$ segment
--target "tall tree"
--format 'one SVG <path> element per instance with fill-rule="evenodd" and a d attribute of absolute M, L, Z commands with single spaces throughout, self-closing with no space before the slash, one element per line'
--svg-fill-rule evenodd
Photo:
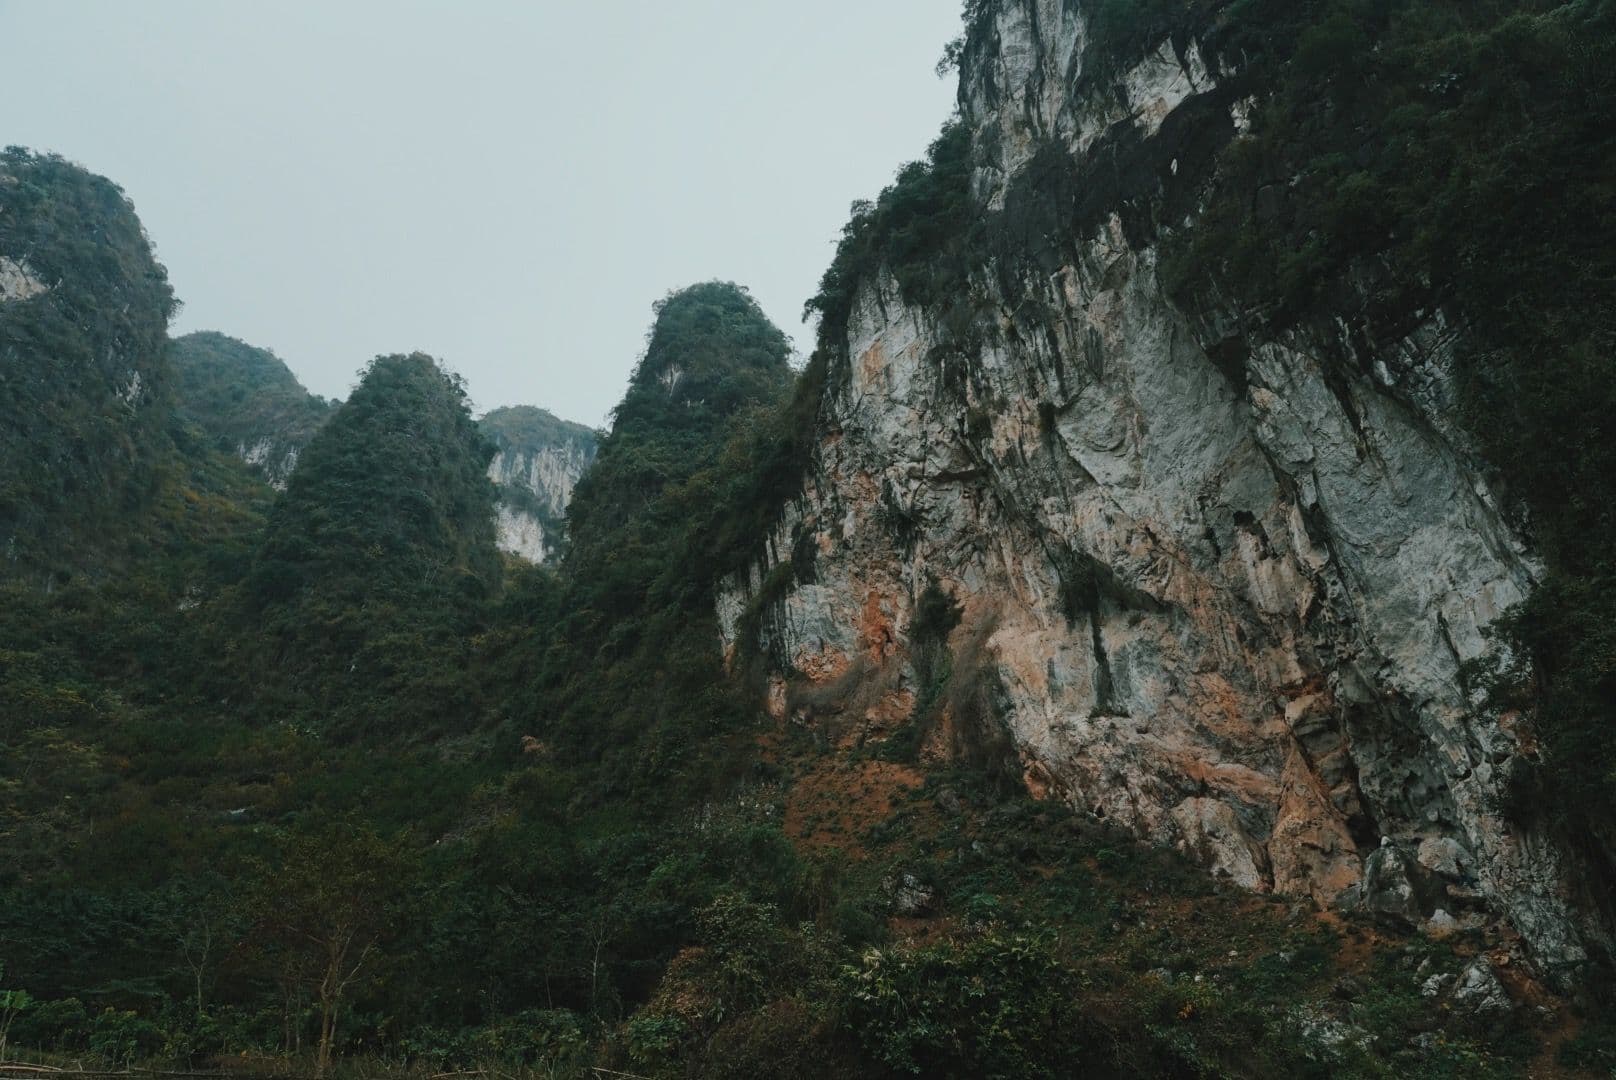
<path fill-rule="evenodd" d="M 406 848 L 353 821 L 339 821 L 283 837 L 275 857 L 258 862 L 250 891 L 254 938 L 260 960 L 300 997 L 312 998 L 320 1009 L 315 1071 L 323 1077 L 330 1064 L 343 1005 L 357 988 L 380 975 L 386 943 L 398 932 L 413 864 Z"/>

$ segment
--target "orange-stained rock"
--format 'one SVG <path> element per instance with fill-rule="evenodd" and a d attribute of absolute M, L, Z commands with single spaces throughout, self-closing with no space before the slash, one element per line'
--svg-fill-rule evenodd
<path fill-rule="evenodd" d="M 1268 845 L 1275 892 L 1309 896 L 1322 905 L 1330 904 L 1361 877 L 1361 860 L 1341 814 L 1332 806 L 1320 782 L 1308 766 L 1300 748 L 1293 748 L 1287 759 L 1280 787 L 1278 818 Z"/>

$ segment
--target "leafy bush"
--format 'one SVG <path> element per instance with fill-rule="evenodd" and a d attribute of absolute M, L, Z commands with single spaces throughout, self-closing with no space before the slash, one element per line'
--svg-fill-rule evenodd
<path fill-rule="evenodd" d="M 1576 1035 L 1561 1046 L 1557 1056 L 1559 1063 L 1568 1067 L 1585 1070 L 1590 1073 L 1601 1072 L 1616 1074 L 1616 1025 L 1607 1020 L 1594 1019 L 1587 1023 Z"/>
<path fill-rule="evenodd" d="M 10 1032 L 10 1039 L 14 1044 L 51 1050 L 63 1050 L 81 1048 L 91 1018 L 83 1002 L 76 997 L 37 1001 L 33 1007 L 17 1017 Z"/>
<path fill-rule="evenodd" d="M 112 1065 L 125 1067 L 152 1058 L 165 1046 L 165 1035 L 155 1023 L 130 1011 L 107 1009 L 96 1016 L 91 1026 L 88 1042 L 90 1052 Z"/>
<path fill-rule="evenodd" d="M 640 1066 L 656 1066 L 662 1064 L 676 1054 L 688 1037 L 687 1023 L 678 1016 L 652 1012 L 643 1012 L 634 1016 L 626 1025 L 625 1034 L 628 1053 L 631 1061 Z"/>
<path fill-rule="evenodd" d="M 1090 1052 L 1079 1002 L 1080 984 L 1075 974 L 1058 961 L 1047 941 L 989 933 L 959 944 L 867 951 L 858 965 L 847 968 L 843 980 L 848 1024 L 872 1058 L 894 1073 L 933 1076 L 1025 1077 L 1070 1075 Z"/>

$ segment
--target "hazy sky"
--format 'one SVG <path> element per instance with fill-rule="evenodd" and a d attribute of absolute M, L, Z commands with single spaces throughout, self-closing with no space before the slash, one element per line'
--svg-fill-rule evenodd
<path fill-rule="evenodd" d="M 811 336 L 799 313 L 830 257 L 850 200 L 875 194 L 904 162 L 921 154 L 952 108 L 952 80 L 938 80 L 932 67 L 959 25 L 959 0 L 507 0 L 310 0 L 0 0 L 0 143 L 58 152 L 118 182 L 132 198 L 184 305 L 174 330 L 217 329 L 277 352 L 314 392 L 344 397 L 358 368 L 376 353 L 423 349 L 465 375 L 478 409 L 528 402 L 593 425 L 604 421 L 642 348 L 652 302 L 674 287 L 718 277 L 748 285 L 770 316 L 806 350 Z"/>

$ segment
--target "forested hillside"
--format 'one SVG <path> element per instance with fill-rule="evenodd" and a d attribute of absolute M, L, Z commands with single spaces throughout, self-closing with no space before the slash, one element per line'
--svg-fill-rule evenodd
<path fill-rule="evenodd" d="M 170 375 L 165 356 L 167 323 L 176 306 L 163 268 L 155 262 L 138 219 L 119 187 L 57 158 L 12 147 L 0 155 L 0 357 L 4 412 L 0 419 L 0 574 L 70 574 L 112 555 L 121 523 L 147 509 L 160 486 L 169 443 Z"/>
<path fill-rule="evenodd" d="M 113 184 L 59 158 L 10 148 L 0 167 L 0 1065 L 278 1076 L 731 1077 L 1495 1077 L 1605 1074 L 1616 1068 L 1610 902 L 1613 784 L 1609 423 L 1616 3 L 1419 0 L 971 0 L 942 66 L 960 72 L 960 107 L 928 152 L 853 214 L 815 298 L 819 345 L 803 367 L 744 286 L 709 280 L 664 296 L 607 431 L 598 435 L 532 407 L 472 416 L 463 380 L 423 353 L 374 357 L 342 404 L 309 395 L 279 358 L 219 333 L 167 337 L 175 300 L 130 204 Z"/>
<path fill-rule="evenodd" d="M 331 414 L 332 404 L 306 391 L 283 361 L 273 354 L 217 332 L 196 332 L 173 340 L 168 351 L 175 371 L 176 393 L 180 415 L 199 426 L 219 451 L 241 457 L 274 486 L 284 488 L 302 449 Z"/>

